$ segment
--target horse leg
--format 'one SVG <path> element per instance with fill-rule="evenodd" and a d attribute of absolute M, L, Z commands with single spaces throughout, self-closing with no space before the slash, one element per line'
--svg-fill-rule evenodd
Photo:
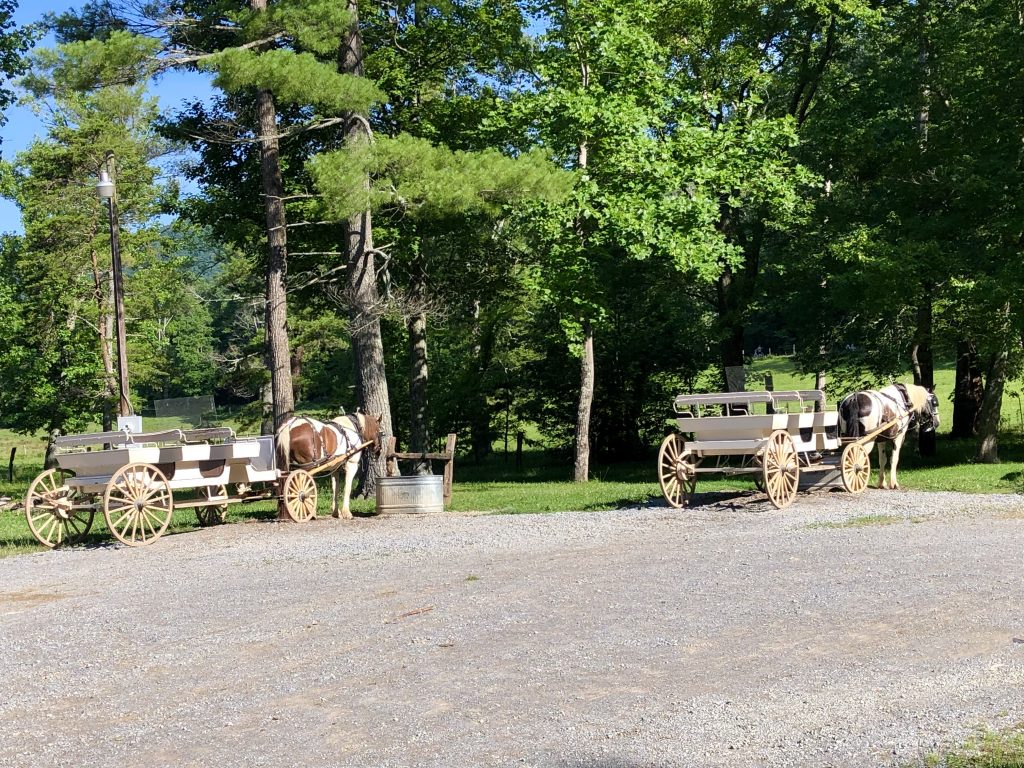
<path fill-rule="evenodd" d="M 340 517 L 338 505 L 338 470 L 336 469 L 330 473 L 332 497 L 332 516 L 336 518 Z"/>
<path fill-rule="evenodd" d="M 894 441 L 892 447 L 891 467 L 890 471 L 891 483 L 891 488 L 895 490 L 900 488 L 897 481 L 897 465 L 900 453 L 901 447 L 904 441 L 906 433 L 901 433 Z"/>
<path fill-rule="evenodd" d="M 880 489 L 886 488 L 885 477 L 887 462 L 887 457 L 886 444 L 879 442 L 877 445 L 879 472 L 879 478 L 877 487 Z"/>
<path fill-rule="evenodd" d="M 345 478 L 341 516 L 347 519 L 352 519 L 350 507 L 350 499 L 353 482 L 356 472 L 359 466 L 359 460 L 354 461 L 350 458 L 345 464 Z"/>

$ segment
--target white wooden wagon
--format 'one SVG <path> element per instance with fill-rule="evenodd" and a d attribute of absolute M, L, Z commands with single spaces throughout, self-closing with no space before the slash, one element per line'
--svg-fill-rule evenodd
<path fill-rule="evenodd" d="M 55 440 L 57 469 L 46 470 L 31 483 L 24 503 L 29 528 L 39 542 L 48 548 L 81 541 L 90 530 L 96 511 L 100 510 L 113 537 L 131 546 L 150 544 L 167 531 L 174 509 L 194 508 L 202 526 L 222 521 L 229 503 L 280 498 L 289 517 L 300 523 L 316 516 L 317 488 L 312 472 L 301 469 L 284 471 L 276 465 L 274 437 L 236 437 L 231 429 L 217 428 L 132 434 L 126 431 L 64 436 Z M 328 471 L 349 457 L 345 455 L 315 468 L 315 472 Z M 190 491 L 190 498 L 174 499 L 177 491 Z"/>
<path fill-rule="evenodd" d="M 825 394 L 819 390 L 719 393 L 678 396 L 674 402 L 679 432 L 667 436 L 661 446 L 658 458 L 659 481 L 666 501 L 677 508 L 688 504 L 693 496 L 698 476 L 704 474 L 751 476 L 778 509 L 793 503 L 802 472 L 839 472 L 843 487 L 851 493 L 859 493 L 866 488 L 870 474 L 870 443 L 878 433 L 857 439 L 844 440 L 839 435 L 837 410 L 825 410 Z"/>

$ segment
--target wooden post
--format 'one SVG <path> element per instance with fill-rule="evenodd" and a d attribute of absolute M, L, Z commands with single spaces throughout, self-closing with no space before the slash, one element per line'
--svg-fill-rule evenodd
<path fill-rule="evenodd" d="M 442 482 L 443 492 L 443 503 L 449 506 L 452 495 L 452 489 L 456 439 L 456 434 L 451 433 L 447 435 L 445 451 L 440 453 L 397 452 L 396 447 L 396 438 L 392 437 L 388 438 L 383 454 L 386 464 L 388 476 L 400 476 L 399 460 L 422 462 L 441 461 L 445 463 Z"/>
<path fill-rule="evenodd" d="M 524 432 L 520 430 L 517 434 L 517 441 L 515 461 L 515 467 L 517 471 L 521 471 L 523 467 L 523 448 L 525 436 Z"/>
<path fill-rule="evenodd" d="M 774 391 L 773 377 L 772 373 L 769 372 L 764 374 L 764 386 L 766 391 L 770 392 Z M 774 409 L 772 403 L 770 402 L 766 404 L 766 413 L 770 414 L 774 413 Z"/>
<path fill-rule="evenodd" d="M 397 440 L 393 435 L 387 438 L 384 454 L 386 462 L 386 475 L 390 477 L 400 476 L 397 458 L 395 457 Z"/>
<path fill-rule="evenodd" d="M 819 371 L 816 375 L 815 384 L 815 389 L 825 391 L 827 384 L 827 375 L 823 372 Z M 815 401 L 815 411 L 821 411 L 823 406 L 819 401 Z"/>
<path fill-rule="evenodd" d="M 17 446 L 11 448 L 9 464 L 8 477 L 9 482 L 13 482 L 14 478 L 14 465 Z"/>
<path fill-rule="evenodd" d="M 456 440 L 456 434 L 450 432 L 447 436 L 445 452 L 448 458 L 445 464 L 443 478 L 443 502 L 445 506 L 449 506 L 451 502 L 454 464 L 454 456 Z"/>

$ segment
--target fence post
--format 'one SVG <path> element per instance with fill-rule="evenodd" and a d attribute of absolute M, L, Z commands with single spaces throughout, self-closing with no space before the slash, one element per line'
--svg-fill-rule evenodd
<path fill-rule="evenodd" d="M 451 501 L 455 451 L 456 437 L 455 433 L 448 433 L 447 438 L 445 452 L 449 458 L 445 464 L 443 479 L 443 502 L 445 506 L 450 505 Z"/>
<path fill-rule="evenodd" d="M 17 446 L 11 448 L 10 456 L 8 474 L 8 481 L 13 483 L 14 477 L 14 465 Z"/>
<path fill-rule="evenodd" d="M 386 476 L 391 477 L 399 476 L 400 472 L 397 459 L 394 455 L 396 452 L 397 439 L 394 435 L 387 437 L 384 451 L 386 471 Z"/>

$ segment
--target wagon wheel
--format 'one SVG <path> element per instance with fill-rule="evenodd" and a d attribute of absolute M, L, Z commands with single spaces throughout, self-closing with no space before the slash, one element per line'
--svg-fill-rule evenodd
<path fill-rule="evenodd" d="M 318 495 L 316 484 L 312 475 L 304 470 L 294 470 L 287 475 L 283 485 L 283 498 L 287 514 L 294 522 L 303 522 L 313 519 L 316 515 Z"/>
<path fill-rule="evenodd" d="M 843 487 L 850 493 L 857 494 L 865 490 L 869 482 L 871 470 L 870 461 L 870 456 L 861 443 L 853 442 L 844 447 L 841 457 L 841 471 Z"/>
<path fill-rule="evenodd" d="M 663 495 L 671 507 L 678 508 L 688 505 L 695 491 L 697 462 L 694 454 L 685 448 L 685 442 L 680 434 L 666 436 L 660 448 L 658 460 L 659 480 Z"/>
<path fill-rule="evenodd" d="M 83 540 L 90 529 L 95 515 L 95 508 L 79 491 L 68 486 L 66 482 L 69 473 L 51 468 L 37 476 L 30 486 L 25 501 L 26 520 L 33 535 L 44 547 L 52 548 L 68 544 L 75 544 Z"/>
<path fill-rule="evenodd" d="M 201 527 L 207 527 L 222 524 L 226 521 L 226 517 L 228 509 L 228 503 L 220 504 L 202 507 L 196 507 L 195 510 L 198 522 Z M 222 498 L 226 499 L 228 495 L 228 491 L 226 486 L 208 486 L 204 489 L 205 495 L 207 500 L 214 500 Z"/>
<path fill-rule="evenodd" d="M 778 430 L 771 433 L 765 445 L 762 456 L 763 476 L 766 492 L 774 506 L 781 509 L 789 505 L 794 500 L 799 480 L 799 461 L 791 436 L 784 430 Z"/>
<path fill-rule="evenodd" d="M 173 496 L 166 477 L 157 467 L 139 462 L 120 468 L 110 479 L 105 489 L 103 512 L 108 527 L 115 538 L 130 546 L 140 546 L 150 544 L 162 535 L 168 527 L 173 511 Z"/>

